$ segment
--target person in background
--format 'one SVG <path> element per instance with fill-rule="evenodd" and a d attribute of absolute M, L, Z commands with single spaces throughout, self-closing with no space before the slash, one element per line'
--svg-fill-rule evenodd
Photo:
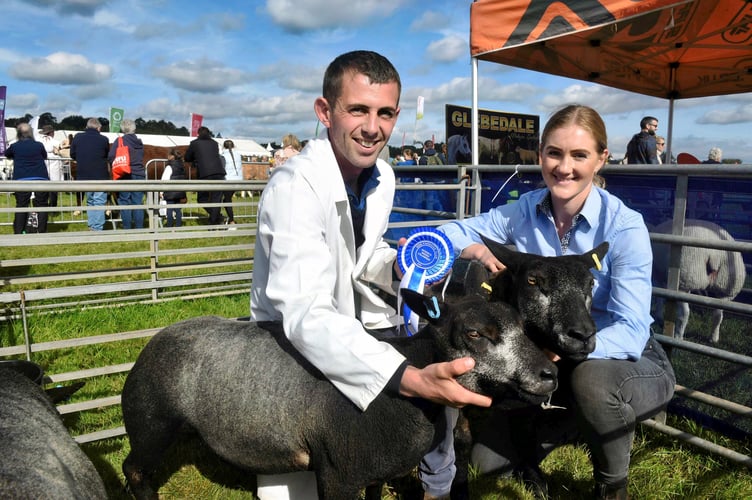
<path fill-rule="evenodd" d="M 225 179 L 229 181 L 236 182 L 243 180 L 243 168 L 241 155 L 235 150 L 235 146 L 232 140 L 228 139 L 224 141 L 222 154 L 224 161 L 226 174 Z M 222 197 L 221 202 L 226 203 L 225 208 L 227 216 L 226 224 L 231 225 L 236 224 L 234 217 L 234 212 L 232 207 L 232 203 L 235 192 L 232 190 L 222 192 Z"/>
<path fill-rule="evenodd" d="M 184 156 L 184 161 L 193 163 L 197 170 L 197 176 L 199 180 L 224 180 L 226 174 L 222 163 L 218 144 L 212 137 L 211 131 L 205 126 L 201 126 L 198 130 L 198 137 L 191 142 Z M 204 207 L 209 216 L 209 225 L 216 225 L 221 224 L 222 220 L 220 204 L 222 197 L 222 191 L 202 191 L 197 194 L 197 202 L 202 203 L 218 204 L 214 206 Z"/>
<path fill-rule="evenodd" d="M 282 139 L 282 150 L 286 159 L 288 159 L 300 153 L 302 149 L 301 143 L 299 139 L 295 135 L 291 134 L 286 134 Z"/>
<path fill-rule="evenodd" d="M 86 130 L 75 135 L 71 143 L 71 158 L 77 162 L 76 176 L 77 180 L 94 180 L 101 181 L 110 180 L 110 173 L 108 164 L 109 142 L 107 138 L 100 133 L 101 124 L 97 118 L 88 118 Z M 92 209 L 92 207 L 104 207 L 107 201 L 107 193 L 103 191 L 85 192 L 87 207 L 87 222 L 89 230 L 99 231 L 103 230 L 106 218 L 104 209 Z"/>
<path fill-rule="evenodd" d="M 447 165 L 448 151 L 448 147 L 447 143 L 443 143 L 440 145 L 439 152 L 439 156 L 441 159 L 443 164 Z"/>
<path fill-rule="evenodd" d="M 17 141 L 9 146 L 5 153 L 6 157 L 13 160 L 13 175 L 12 180 L 49 180 L 49 175 L 46 163 L 47 153 L 44 145 L 34 139 L 34 131 L 28 123 L 19 123 L 16 128 Z M 33 206 L 38 207 L 48 207 L 48 191 L 37 191 L 33 192 L 14 192 L 17 208 L 29 208 L 33 195 Z M 15 212 L 13 226 L 14 234 L 22 234 L 27 232 L 27 223 L 29 219 L 29 212 Z M 44 234 L 47 230 L 48 212 L 36 212 L 37 222 L 37 231 Z"/>
<path fill-rule="evenodd" d="M 47 165 L 50 181 L 60 181 L 64 180 L 63 173 L 63 162 L 61 154 L 60 143 L 54 138 L 55 132 L 53 125 L 48 124 L 43 126 L 39 135 L 39 140 L 44 146 L 47 153 Z M 48 202 L 50 207 L 56 207 L 58 204 L 58 192 L 50 192 Z"/>
<path fill-rule="evenodd" d="M 166 191 L 159 194 L 160 196 L 167 204 L 166 213 L 166 219 L 167 227 L 182 227 L 182 210 L 180 206 L 187 197 L 186 191 Z M 168 155 L 168 161 L 162 173 L 161 180 L 169 180 L 182 181 L 186 179 L 185 170 L 181 154 L 177 149 L 173 148 Z"/>
<path fill-rule="evenodd" d="M 659 162 L 657 155 L 656 141 L 655 136 L 658 126 L 658 119 L 651 116 L 644 116 L 640 123 L 641 131 L 633 136 L 627 145 L 626 158 L 628 164 L 658 164 Z"/>
<path fill-rule="evenodd" d="M 129 151 L 131 172 L 117 180 L 145 180 L 146 172 L 143 162 L 144 148 L 142 140 L 135 135 L 136 125 L 133 119 L 124 119 L 121 123 L 122 141 Z M 144 191 L 119 191 L 117 201 L 119 206 L 123 229 L 129 229 L 133 228 L 140 229 L 144 227 L 144 208 L 130 209 L 124 209 L 128 206 L 142 205 L 144 200 Z M 119 139 L 115 139 L 110 148 L 108 159 L 111 165 L 116 155 Z"/>
<path fill-rule="evenodd" d="M 722 164 L 722 152 L 721 148 L 716 147 L 712 147 L 709 151 L 707 160 L 703 161 L 702 164 Z"/>
<path fill-rule="evenodd" d="M 424 143 L 423 153 L 420 157 L 418 163 L 420 165 L 442 165 L 444 164 L 438 152 L 434 148 L 434 142 L 431 140 L 426 140 Z"/>
<path fill-rule="evenodd" d="M 277 322 L 294 347 L 363 412 L 381 392 L 410 397 L 420 397 L 444 404 L 460 407 L 467 404 L 490 406 L 491 399 L 467 390 L 457 382 L 456 377 L 472 369 L 474 363 L 471 357 L 419 368 L 407 365 L 405 358 L 389 344 L 379 341 L 370 333 L 395 334 L 401 321 L 395 309 L 387 304 L 372 287 L 394 295 L 393 280 L 396 252 L 384 239 L 395 191 L 395 176 L 388 164 L 378 158 L 398 120 L 401 85 L 397 71 L 387 59 L 372 51 L 354 51 L 336 57 L 324 72 L 323 95 L 313 102 L 317 117 L 327 130 L 325 138 L 310 140 L 301 153 L 276 168 L 260 199 L 251 293 L 251 316 L 255 322 Z M 274 476 L 257 475 L 259 499 L 317 499 L 315 476 L 309 471 Z"/>
<path fill-rule="evenodd" d="M 595 482 L 594 498 L 626 499 L 631 449 L 637 421 L 648 418 L 664 409 L 674 393 L 675 375 L 666 354 L 651 333 L 650 301 L 644 300 L 651 295 L 652 252 L 648 230 L 641 215 L 604 189 L 597 187 L 599 174 L 608 156 L 606 128 L 601 116 L 591 107 L 571 104 L 555 112 L 543 129 L 540 146 L 541 166 L 545 187 L 523 194 L 516 203 L 498 206 L 479 216 L 440 226 L 462 258 L 479 260 L 492 272 L 504 271 L 504 267 L 481 241 L 480 234 L 504 244 L 514 244 L 519 251 L 548 256 L 586 253 L 605 241 L 610 246 L 597 271 L 593 270 L 595 281 L 591 313 L 597 329 L 595 350 L 582 362 L 559 360 L 559 388 L 554 394 L 552 403 L 567 408 L 551 413 L 538 407 L 529 408 L 507 424 L 500 422 L 494 429 L 499 451 L 480 467 L 492 470 L 525 466 L 543 480 L 538 464 L 554 447 L 577 438 L 583 439 L 590 452 Z M 521 428 L 531 428 L 549 436 L 534 435 L 524 449 L 535 451 L 535 463 L 514 463 L 521 450 L 513 445 Z M 446 492 L 451 484 L 451 475 L 445 474 Z M 542 486 L 542 497 L 548 493 L 544 482 Z"/>
<path fill-rule="evenodd" d="M 415 160 L 413 151 L 409 148 L 403 148 L 402 154 L 403 160 L 397 163 L 400 165 L 417 165 L 417 161 Z"/>

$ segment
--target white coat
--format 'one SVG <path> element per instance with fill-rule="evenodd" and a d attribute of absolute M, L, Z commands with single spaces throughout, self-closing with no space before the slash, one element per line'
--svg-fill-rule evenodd
<path fill-rule="evenodd" d="M 350 207 L 343 180 L 329 140 L 311 140 L 304 150 L 274 170 L 260 200 L 251 295 L 251 315 L 255 321 L 282 321 L 284 331 L 294 346 L 358 407 L 364 410 L 382 390 L 404 359 L 393 347 L 372 337 L 363 328 L 382 328 L 399 324 L 399 316 L 369 287 L 368 282 L 391 291 L 392 269 L 396 253 L 383 239 L 393 202 L 395 181 L 393 172 L 386 162 L 378 160 L 376 166 L 380 173 L 378 187 L 367 194 L 367 207 L 363 231 L 365 240 L 356 254 Z"/>

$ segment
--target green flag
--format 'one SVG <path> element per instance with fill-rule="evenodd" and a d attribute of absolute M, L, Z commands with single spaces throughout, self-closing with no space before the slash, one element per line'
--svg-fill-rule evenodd
<path fill-rule="evenodd" d="M 110 115 L 109 122 L 110 120 L 109 132 L 116 133 L 120 132 L 121 123 L 123 119 L 124 113 L 123 109 L 111 107 L 110 110 Z"/>

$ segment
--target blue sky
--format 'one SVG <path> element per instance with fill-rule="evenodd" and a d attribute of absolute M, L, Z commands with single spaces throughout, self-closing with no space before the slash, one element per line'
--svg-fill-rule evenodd
<path fill-rule="evenodd" d="M 312 138 L 317 127 L 312 102 L 320 93 L 324 67 L 340 53 L 357 49 L 376 50 L 390 59 L 399 71 L 403 80 L 402 112 L 389 144 L 396 146 L 432 137 L 444 140 L 444 104 L 471 106 L 471 65 L 468 46 L 470 0 L 255 0 L 247 1 L 121 0 L 3 0 L 3 42 L 0 46 L 0 84 L 8 87 L 6 118 L 50 112 L 59 120 L 69 115 L 108 116 L 110 106 L 125 108 L 125 117 L 164 120 L 189 127 L 189 113 L 204 114 L 204 124 L 224 137 L 249 137 L 263 144 L 271 140 L 279 142 L 285 133 L 294 133 L 302 139 Z M 594 106 L 603 116 L 608 126 L 609 146 L 615 157 L 622 157 L 628 139 L 639 129 L 639 119 L 648 113 L 659 118 L 663 134 L 668 123 L 668 101 L 559 77 L 480 62 L 479 106 L 485 109 L 540 115 L 542 124 L 556 108 L 573 101 Z M 752 144 L 749 132 L 752 119 L 752 93 L 675 102 L 674 152 L 687 151 L 704 160 L 710 147 L 721 146 L 725 157 L 752 162 Z M 425 97 L 425 117 L 416 122 L 416 97 Z"/>

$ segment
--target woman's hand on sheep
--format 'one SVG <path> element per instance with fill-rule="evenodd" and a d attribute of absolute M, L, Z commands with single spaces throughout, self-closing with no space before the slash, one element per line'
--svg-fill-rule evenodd
<path fill-rule="evenodd" d="M 400 394 L 407 397 L 420 397 L 444 405 L 459 408 L 469 405 L 488 407 L 492 404 L 492 398 L 471 391 L 462 386 L 455 378 L 473 369 L 475 365 L 475 359 L 468 357 L 464 357 L 450 362 L 434 363 L 420 369 L 409 365 L 403 375 L 400 385 Z"/>
<path fill-rule="evenodd" d="M 488 247 L 482 244 L 476 243 L 468 246 L 461 252 L 460 257 L 466 259 L 480 261 L 491 273 L 502 271 L 507 268 L 491 253 Z"/>

